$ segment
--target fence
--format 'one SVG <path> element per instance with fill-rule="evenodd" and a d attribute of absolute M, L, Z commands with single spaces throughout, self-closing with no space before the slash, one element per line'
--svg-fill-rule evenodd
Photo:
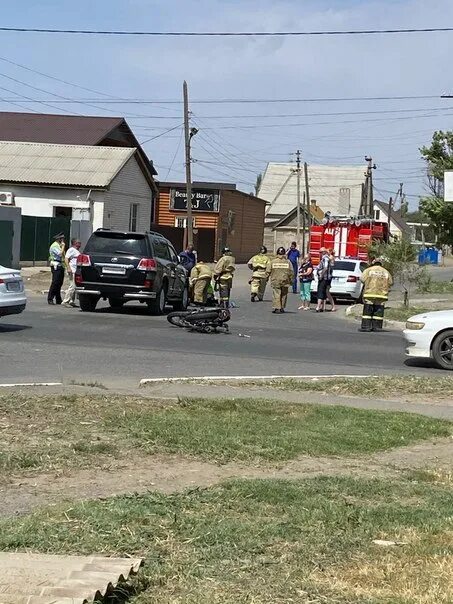
<path fill-rule="evenodd" d="M 49 247 L 56 233 L 63 232 L 68 243 L 69 240 L 71 219 L 68 217 L 44 217 L 22 216 L 21 245 L 20 261 L 33 262 L 42 262 L 48 260 L 49 252 Z"/>

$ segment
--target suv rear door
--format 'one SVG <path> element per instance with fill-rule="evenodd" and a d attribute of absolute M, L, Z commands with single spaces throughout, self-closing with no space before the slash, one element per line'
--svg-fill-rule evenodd
<path fill-rule="evenodd" d="M 83 267 L 83 276 L 84 282 L 101 283 L 108 281 L 120 285 L 144 285 L 145 272 L 137 269 L 138 264 L 143 257 L 148 258 L 152 257 L 147 235 L 138 233 L 123 233 L 104 231 L 97 231 L 90 237 L 83 252 L 91 257 L 91 266 Z"/>
<path fill-rule="evenodd" d="M 166 277 L 168 288 L 167 294 L 170 298 L 175 296 L 175 280 L 176 274 L 175 270 L 176 266 L 171 256 L 167 240 L 154 234 L 151 239 L 153 248 L 154 257 L 162 268 L 162 278 Z"/>

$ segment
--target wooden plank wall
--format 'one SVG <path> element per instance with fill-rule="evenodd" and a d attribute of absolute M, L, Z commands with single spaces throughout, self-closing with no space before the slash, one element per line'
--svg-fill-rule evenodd
<path fill-rule="evenodd" d="M 237 191 L 223 190 L 221 194 L 220 219 L 222 228 L 226 230 L 228 223 L 228 211 L 235 212 L 233 232 L 227 234 L 227 244 L 232 250 L 238 263 L 243 263 L 248 261 L 254 254 L 258 253 L 259 249 L 263 244 L 264 236 L 264 226 L 265 202 L 253 196 Z"/>

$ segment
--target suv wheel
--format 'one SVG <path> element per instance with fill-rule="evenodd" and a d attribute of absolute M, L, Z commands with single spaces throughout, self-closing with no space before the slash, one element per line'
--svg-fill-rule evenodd
<path fill-rule="evenodd" d="M 124 304 L 124 302 L 122 299 L 114 298 L 108 298 L 108 301 L 111 308 L 118 309 L 122 308 Z"/>
<path fill-rule="evenodd" d="M 166 302 L 167 292 L 165 284 L 161 289 L 157 292 L 156 299 L 148 302 L 148 306 L 151 313 L 156 315 L 160 315 L 164 314 Z"/>
<path fill-rule="evenodd" d="M 79 297 L 80 309 L 84 312 L 94 312 L 98 301 L 98 297 L 92 296 L 80 294 Z"/>
<path fill-rule="evenodd" d="M 432 350 L 433 359 L 440 368 L 448 370 L 453 370 L 453 330 L 448 330 L 438 335 L 433 341 Z"/>
<path fill-rule="evenodd" d="M 185 285 L 181 299 L 173 304 L 173 309 L 176 311 L 184 311 L 187 309 L 189 302 L 189 296 L 188 287 L 186 286 Z"/>

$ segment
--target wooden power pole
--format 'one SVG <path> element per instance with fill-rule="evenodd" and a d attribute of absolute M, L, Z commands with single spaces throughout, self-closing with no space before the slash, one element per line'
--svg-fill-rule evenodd
<path fill-rule="evenodd" d="M 191 167 L 191 135 L 189 125 L 189 110 L 188 89 L 187 82 L 184 80 L 183 87 L 184 113 L 185 152 L 186 182 L 187 211 L 185 241 L 186 246 L 193 245 L 193 229 L 192 206 L 192 190 Z"/>
<path fill-rule="evenodd" d="M 300 171 L 301 173 L 300 162 L 300 154 L 301 154 L 300 150 L 297 150 L 296 155 L 296 163 L 297 169 L 296 167 L 297 185 L 297 195 L 296 218 L 296 235 L 297 245 L 300 246 L 300 211 L 301 189 L 301 176 Z"/>
<path fill-rule="evenodd" d="M 307 162 L 304 162 L 304 175 L 305 183 L 304 206 L 304 210 L 303 214 L 304 218 L 304 243 L 303 241 L 304 249 L 304 253 L 306 253 L 305 246 L 306 241 L 305 239 L 306 235 L 305 230 L 306 232 L 306 225 L 305 216 L 309 217 L 308 218 L 308 231 L 309 235 L 308 240 L 308 245 L 310 245 L 311 216 L 311 210 L 310 191 L 308 173 L 308 166 Z"/>
<path fill-rule="evenodd" d="M 373 191 L 372 172 L 377 166 L 373 162 L 372 158 L 370 156 L 366 156 L 364 160 L 368 163 L 367 167 L 366 176 L 367 178 L 366 205 L 364 213 L 366 217 L 372 218 L 373 202 Z"/>

